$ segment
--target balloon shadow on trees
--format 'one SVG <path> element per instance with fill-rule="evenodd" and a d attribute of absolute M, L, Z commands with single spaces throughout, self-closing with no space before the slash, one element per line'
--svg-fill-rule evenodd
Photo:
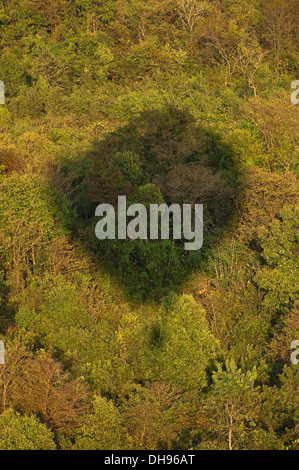
<path fill-rule="evenodd" d="M 70 202 L 77 215 L 76 224 L 73 230 L 73 234 L 93 257 L 98 258 L 100 264 L 115 276 L 129 293 L 140 300 L 151 299 L 158 299 L 175 289 L 190 276 L 194 269 L 201 267 L 206 263 L 212 248 L 224 231 L 233 224 L 237 217 L 235 202 L 238 190 L 238 179 L 239 171 L 233 150 L 224 141 L 222 135 L 196 123 L 194 118 L 188 111 L 169 106 L 162 109 L 145 111 L 137 118 L 132 119 L 128 124 L 94 141 L 92 150 L 81 156 L 61 170 L 65 178 L 60 179 L 60 186 L 66 180 L 70 186 L 69 193 Z M 204 204 L 204 243 L 201 251 L 184 251 L 184 240 L 110 240 L 98 241 L 95 235 L 95 226 L 99 219 L 95 217 L 95 209 L 99 204 L 108 203 L 117 208 L 118 196 L 126 196 L 128 205 L 133 203 L 150 204 Z"/>

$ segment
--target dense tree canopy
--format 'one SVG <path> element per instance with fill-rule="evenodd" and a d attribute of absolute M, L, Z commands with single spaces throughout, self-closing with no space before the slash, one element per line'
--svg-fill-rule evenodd
<path fill-rule="evenodd" d="M 299 107 L 291 103 L 291 83 L 299 78 L 299 18 L 297 0 L 51 0 L 0 0 L 0 80 L 5 83 L 5 105 L 0 105 L 0 337 L 5 345 L 5 364 L 0 364 L 0 449 L 46 449 L 157 450 L 198 449 L 283 450 L 299 448 L 298 364 L 291 364 L 291 343 L 299 338 L 298 307 L 298 207 Z M 120 240 L 99 242 L 95 236 L 95 207 L 102 202 L 116 204 L 118 196 L 125 195 L 129 204 L 204 204 L 204 246 L 198 252 L 186 252 L 180 240 Z"/>

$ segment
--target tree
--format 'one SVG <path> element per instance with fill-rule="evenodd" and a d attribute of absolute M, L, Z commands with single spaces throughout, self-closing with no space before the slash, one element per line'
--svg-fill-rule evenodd
<path fill-rule="evenodd" d="M 163 304 L 160 311 L 160 317 L 156 329 L 153 346 L 152 358 L 154 362 L 155 375 L 176 385 L 185 390 L 199 389 L 207 384 L 207 379 L 206 370 L 211 361 L 215 356 L 215 351 L 217 346 L 217 342 L 210 331 L 206 318 L 204 309 L 190 295 L 174 296 L 170 294 Z"/>
<path fill-rule="evenodd" d="M 291 43 L 290 38 L 291 33 L 295 31 L 295 23 L 296 19 L 288 2 L 284 0 L 266 0 L 264 4 L 264 21 L 265 31 L 264 35 L 270 44 L 270 47 L 273 55 L 276 74 L 279 75 L 282 56 L 285 51 L 289 48 Z"/>
<path fill-rule="evenodd" d="M 195 407 L 192 399 L 195 397 L 189 395 L 185 396 L 178 387 L 165 381 L 156 381 L 142 386 L 137 386 L 124 405 L 125 410 L 124 417 L 124 423 L 133 442 L 134 448 L 151 450 L 164 449 L 170 450 L 179 446 L 180 439 L 182 434 L 191 427 L 192 419 Z"/>
<path fill-rule="evenodd" d="M 40 422 L 36 416 L 23 416 L 15 412 L 11 409 L 8 409 L 0 415 L 0 450 L 55 450 L 56 446 L 54 440 L 54 435 L 45 425 Z"/>
<path fill-rule="evenodd" d="M 179 15 L 184 25 L 188 31 L 192 39 L 195 27 L 199 24 L 205 13 L 207 8 L 207 5 L 205 1 L 193 0 L 177 0 L 179 11 Z"/>
<path fill-rule="evenodd" d="M 86 388 L 80 380 L 70 379 L 68 374 L 64 372 L 61 364 L 54 361 L 48 353 L 40 351 L 36 358 L 30 357 L 23 366 L 22 372 L 13 384 L 12 401 L 14 407 L 28 413 L 33 413 L 40 416 L 48 425 L 57 431 L 68 433 L 71 431 L 81 413 L 84 411 L 84 402 L 87 396 Z"/>
<path fill-rule="evenodd" d="M 261 416 L 264 428 L 272 429 L 284 444 L 284 449 L 298 450 L 299 446 L 299 415 L 298 411 L 299 407 L 298 393 L 299 379 L 299 372 L 297 364 L 289 366 L 285 365 L 282 372 L 279 376 L 279 380 L 277 386 L 268 387 L 264 387 L 262 394 L 263 404 L 261 412 Z"/>
<path fill-rule="evenodd" d="M 262 250 L 261 255 L 265 261 L 264 265 L 257 273 L 254 280 L 265 293 L 262 303 L 263 307 L 271 311 L 275 310 L 281 313 L 292 306 L 297 297 L 298 292 L 299 266 L 298 258 L 296 258 L 296 252 L 298 249 L 298 240 L 299 212 L 297 207 L 287 206 L 281 211 L 279 219 L 274 219 L 269 228 L 261 227 L 258 238 Z"/>
<path fill-rule="evenodd" d="M 274 331 L 274 336 L 270 344 L 270 354 L 275 358 L 282 361 L 287 364 L 289 364 L 291 355 L 290 347 L 292 342 L 297 340 L 299 337 L 299 301 L 295 301 L 293 308 L 285 315 L 281 319 L 283 323 L 282 324 L 278 323 Z"/>
<path fill-rule="evenodd" d="M 11 394 L 12 390 L 15 385 L 18 378 L 22 375 L 24 366 L 29 356 L 29 352 L 28 348 L 24 339 L 20 338 L 16 338 L 11 340 L 5 341 L 5 363 L 0 365 L 0 390 L 1 406 L 1 410 L 4 411 L 11 402 Z"/>
<path fill-rule="evenodd" d="M 209 45 L 211 53 L 216 63 L 223 62 L 226 68 L 225 77 L 225 84 L 230 85 L 234 75 L 240 70 L 247 80 L 249 87 L 253 88 L 256 96 L 256 87 L 253 82 L 253 78 L 257 71 L 265 54 L 261 49 L 254 26 L 257 13 L 257 3 L 253 1 L 250 10 L 244 0 L 240 2 L 216 2 L 208 18 L 202 31 L 201 36 L 205 42 Z"/>
<path fill-rule="evenodd" d="M 74 430 L 74 442 L 73 449 L 86 450 L 119 450 L 125 448 L 125 436 L 123 418 L 117 408 L 111 401 L 99 395 L 94 397 L 92 411 L 81 417 L 78 423 L 79 426 Z"/>
<path fill-rule="evenodd" d="M 198 424 L 208 431 L 209 437 L 206 441 L 207 448 L 211 445 L 216 437 L 216 447 L 222 449 L 226 447 L 230 450 L 237 449 L 244 449 L 248 448 L 251 436 L 256 426 L 258 419 L 260 407 L 260 403 L 259 388 L 254 386 L 257 378 L 256 370 L 254 369 L 245 373 L 238 369 L 233 359 L 225 362 L 225 369 L 219 364 L 216 372 L 212 374 L 213 382 L 208 395 L 203 400 L 203 411 L 199 411 Z"/>

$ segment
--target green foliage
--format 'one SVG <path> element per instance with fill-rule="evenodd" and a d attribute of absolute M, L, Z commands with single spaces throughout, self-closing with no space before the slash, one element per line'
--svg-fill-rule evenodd
<path fill-rule="evenodd" d="M 281 213 L 281 219 L 274 219 L 269 228 L 265 228 L 261 229 L 259 238 L 262 250 L 262 256 L 265 261 L 265 265 L 256 276 L 255 280 L 258 284 L 266 293 L 263 303 L 267 309 L 283 310 L 291 306 L 296 299 L 298 293 L 299 271 L 299 266 L 298 257 L 296 256 L 298 239 L 299 218 L 298 207 L 286 207 Z"/>
<path fill-rule="evenodd" d="M 144 0 L 13 0 L 0 3 L 0 80 L 5 83 L 5 104 L 0 106 L 0 336 L 5 345 L 5 364 L 0 367 L 0 449 L 13 449 L 148 450 L 205 449 L 276 450 L 298 449 L 298 366 L 291 364 L 290 344 L 298 338 L 298 107 L 290 103 L 290 83 L 299 78 L 298 0 L 260 0 L 248 1 Z M 126 195 L 128 204 L 204 204 L 204 246 L 197 252 L 186 252 L 180 240 L 97 241 L 94 232 L 96 206 L 102 203 L 116 204 L 119 195 Z"/>
<path fill-rule="evenodd" d="M 56 446 L 53 438 L 53 434 L 45 425 L 40 422 L 36 416 L 23 416 L 9 409 L 0 415 L 0 446 L 1 450 L 55 450 Z"/>
<path fill-rule="evenodd" d="M 209 426 L 217 436 L 216 442 L 218 448 L 223 449 L 227 448 L 231 449 L 244 449 L 248 446 L 257 423 L 260 404 L 259 390 L 254 385 L 257 378 L 256 370 L 254 370 L 245 374 L 238 368 L 233 360 L 225 362 L 225 370 L 218 364 L 218 370 L 212 374 L 213 382 L 210 393 L 204 405 L 204 413 L 208 415 Z M 209 439 L 206 446 L 209 447 Z M 213 446 L 213 439 L 211 443 Z"/>
<path fill-rule="evenodd" d="M 205 311 L 195 302 L 192 296 L 185 295 L 180 297 L 172 296 L 166 299 L 161 308 L 159 321 L 156 327 L 160 335 L 155 338 L 153 357 L 155 364 L 155 371 L 163 380 L 167 380 L 179 386 L 184 390 L 197 389 L 203 387 L 207 384 L 207 379 L 206 370 L 211 361 L 215 356 L 215 352 L 217 343 L 210 331 L 205 315 Z"/>
<path fill-rule="evenodd" d="M 75 442 L 71 449 L 82 450 L 122 450 L 124 443 L 123 420 L 121 414 L 112 402 L 100 396 L 95 396 L 93 404 L 93 409 L 92 413 L 85 415 L 80 422 L 80 427 L 74 432 Z"/>

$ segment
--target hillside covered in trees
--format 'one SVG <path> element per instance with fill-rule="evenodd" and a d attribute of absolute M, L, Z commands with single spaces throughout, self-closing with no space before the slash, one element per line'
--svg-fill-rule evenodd
<path fill-rule="evenodd" d="M 299 138 L 299 105 L 291 104 L 291 83 L 299 79 L 299 13 L 297 0 L 1 0 L 0 5 L 0 79 L 5 85 L 5 103 L 0 108 L 0 338 L 5 346 L 5 363 L 0 366 L 0 449 L 143 450 L 294 450 L 299 448 L 299 365 L 291 362 L 291 342 L 299 340 L 298 185 Z M 187 253 L 180 242 L 169 240 L 97 240 L 95 233 L 95 209 L 99 203 L 116 204 L 119 195 L 125 195 L 130 203 L 204 204 L 204 248 Z"/>

